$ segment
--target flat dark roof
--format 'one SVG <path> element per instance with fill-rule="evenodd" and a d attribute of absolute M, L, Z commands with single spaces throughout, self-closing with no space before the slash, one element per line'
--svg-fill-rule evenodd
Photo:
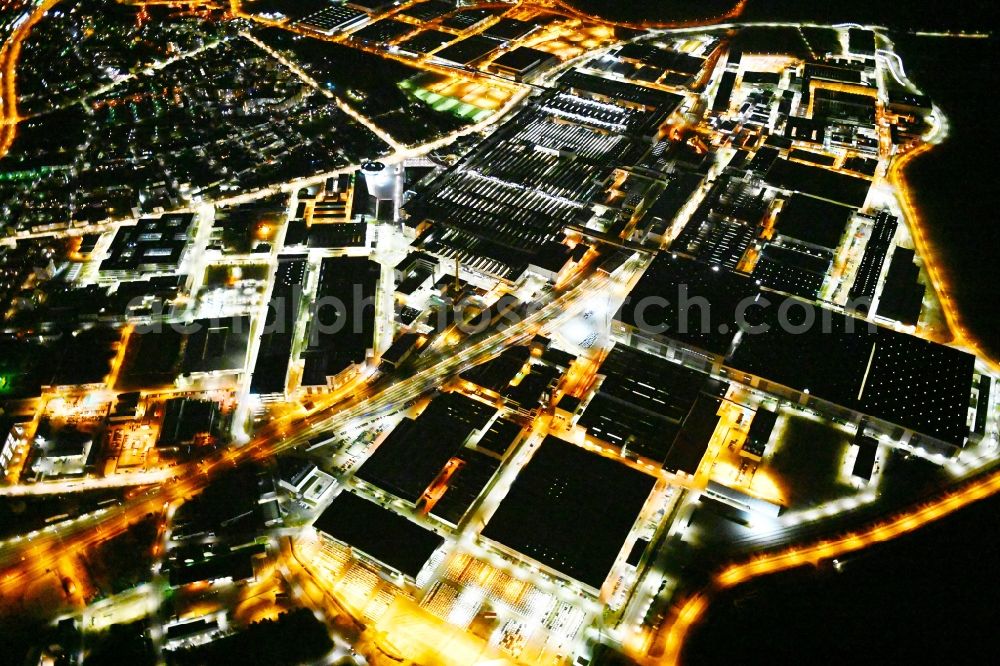
<path fill-rule="evenodd" d="M 951 443 L 960 444 L 968 433 L 966 421 L 974 375 L 975 357 L 963 351 L 914 336 L 880 328 L 875 350 L 859 400 L 860 411 Z"/>
<path fill-rule="evenodd" d="M 748 170 L 758 173 L 766 173 L 779 157 L 780 152 L 777 148 L 770 146 L 764 146 L 755 152 L 753 157 L 747 166 Z"/>
<path fill-rule="evenodd" d="M 777 420 L 777 413 L 773 411 L 763 408 L 759 408 L 755 413 L 752 419 L 743 448 L 745 450 L 758 456 L 763 456 L 765 449 Z"/>
<path fill-rule="evenodd" d="M 804 68 L 804 78 L 809 79 L 813 78 L 847 83 L 860 84 L 862 81 L 862 73 L 860 69 L 849 67 L 836 66 L 822 63 L 807 63 Z"/>
<path fill-rule="evenodd" d="M 452 11 L 455 9 L 454 3 L 446 2 L 443 0 L 428 0 L 428 1 L 416 3 L 400 11 L 399 14 L 409 16 L 418 19 L 423 22 L 431 21 Z"/>
<path fill-rule="evenodd" d="M 418 266 L 397 284 L 395 291 L 399 294 L 409 295 L 415 292 L 433 277 L 433 270 L 427 267 Z"/>
<path fill-rule="evenodd" d="M 230 578 L 234 581 L 244 580 L 253 577 L 254 573 L 253 564 L 253 558 L 264 551 L 264 546 L 260 545 L 236 550 L 222 554 L 218 554 L 208 559 L 185 566 L 171 568 L 169 574 L 169 581 L 172 586 L 177 586 L 202 581 L 210 581 L 225 578 Z"/>
<path fill-rule="evenodd" d="M 196 634 L 208 630 L 217 628 L 219 622 L 215 619 L 200 618 L 181 624 L 177 624 L 167 627 L 166 632 L 167 639 L 177 639 Z"/>
<path fill-rule="evenodd" d="M 151 331 L 136 332 L 129 338 L 117 384 L 126 388 L 144 388 L 151 385 L 173 382 L 179 374 L 220 371 L 234 371 L 243 368 L 250 339 L 250 318 L 245 316 L 235 316 L 222 319 L 203 319 L 163 326 Z"/>
<path fill-rule="evenodd" d="M 874 176 L 877 170 L 878 164 L 878 160 L 859 156 L 852 156 L 845 159 L 842 168 L 848 170 L 867 176 Z"/>
<path fill-rule="evenodd" d="M 620 101 L 628 102 L 648 107 L 662 107 L 672 112 L 684 101 L 684 97 L 676 94 L 635 84 L 612 80 L 581 72 L 577 70 L 571 70 L 560 77 L 557 82 L 564 86 L 610 98 Z"/>
<path fill-rule="evenodd" d="M 637 539 L 633 545 L 625 561 L 632 566 L 637 567 L 643 555 L 650 544 L 649 540 L 645 539 Z"/>
<path fill-rule="evenodd" d="M 491 452 L 499 457 L 503 457 L 514 443 L 518 440 L 523 429 L 519 423 L 501 417 L 496 419 L 487 431 L 483 435 L 475 445 L 479 448 Z"/>
<path fill-rule="evenodd" d="M 531 261 L 531 265 L 557 273 L 568 263 L 571 257 L 572 250 L 567 246 L 555 240 L 542 243 L 535 253 L 534 257 Z"/>
<path fill-rule="evenodd" d="M 899 89 L 890 89 L 888 93 L 889 103 L 892 105 L 897 105 L 908 106 L 930 110 L 932 106 L 931 100 L 928 96 Z"/>
<path fill-rule="evenodd" d="M 493 64 L 509 68 L 518 72 L 524 72 L 532 69 L 541 63 L 554 58 L 551 54 L 540 50 L 526 47 L 518 47 L 496 58 L 493 62 Z"/>
<path fill-rule="evenodd" d="M 808 142 L 816 143 L 820 144 L 823 143 L 826 131 L 826 125 L 825 120 L 791 116 L 786 119 L 784 134 L 785 138 Z"/>
<path fill-rule="evenodd" d="M 157 444 L 159 446 L 167 446 L 190 443 L 197 435 L 213 433 L 221 416 L 218 403 L 210 400 L 201 400 L 190 398 L 173 398 L 166 401 L 164 409 L 164 418 Z"/>
<path fill-rule="evenodd" d="M 555 347 L 550 347 L 542 352 L 542 362 L 555 368 L 559 368 L 567 371 L 576 359 L 576 356 Z"/>
<path fill-rule="evenodd" d="M 620 48 L 616 55 L 620 59 L 640 61 L 644 64 L 689 75 L 697 73 L 705 63 L 704 58 L 662 48 L 646 43 L 636 43 L 632 42 Z"/>
<path fill-rule="evenodd" d="M 822 168 L 788 160 L 777 160 L 767 173 L 766 182 L 772 186 L 806 194 L 856 208 L 863 206 L 871 186 L 871 181 Z"/>
<path fill-rule="evenodd" d="M 367 230 L 367 223 L 347 223 L 332 223 L 314 224 L 308 228 L 307 245 L 311 248 L 336 248 L 359 247 L 365 245 Z"/>
<path fill-rule="evenodd" d="M 416 419 L 404 418 L 359 469 L 356 475 L 361 479 L 412 503 L 416 503 L 448 462 L 462 447 L 473 431 L 483 429 L 495 412 L 495 408 L 457 393 L 446 393 L 435 398 Z"/>
<path fill-rule="evenodd" d="M 989 414 L 989 410 L 991 387 L 991 379 L 988 375 L 984 374 L 979 377 L 976 411 L 974 426 L 973 428 L 974 432 L 980 435 L 984 434 Z M 0 428 L 0 435 L 4 431 Z"/>
<path fill-rule="evenodd" d="M 690 475 L 695 474 L 711 440 L 719 421 L 718 412 L 721 402 L 721 398 L 702 394 L 698 396 L 680 431 L 674 441 L 663 464 L 664 469 L 674 472 L 682 471 Z"/>
<path fill-rule="evenodd" d="M 679 256 L 660 254 L 653 261 L 614 318 L 647 333 L 658 333 L 696 347 L 718 354 L 723 354 L 728 350 L 737 330 L 736 319 L 738 305 L 747 297 L 752 297 L 758 293 L 756 285 L 747 277 L 723 270 L 714 270 L 709 265 Z M 710 305 L 709 309 L 693 305 L 687 309 L 687 317 L 683 316 L 685 309 L 678 306 L 683 303 L 682 294 L 690 302 L 696 299 L 705 299 Z"/>
<path fill-rule="evenodd" d="M 789 238 L 832 250 L 837 248 L 854 212 L 851 208 L 808 196 L 795 193 L 784 205 L 777 219 L 776 228 L 777 233 Z"/>
<path fill-rule="evenodd" d="M 764 248 L 752 274 L 763 286 L 795 295 L 811 300 L 815 298 L 821 287 L 831 263 L 829 257 L 821 257 L 781 246 L 771 244 Z"/>
<path fill-rule="evenodd" d="M 475 366 L 461 373 L 460 377 L 465 380 L 491 391 L 500 392 L 506 388 L 529 359 L 530 355 L 530 350 L 527 346 L 520 345 L 504 349 L 499 355 L 485 362 Z"/>
<path fill-rule="evenodd" d="M 781 74 L 778 72 L 754 71 L 745 71 L 743 75 L 743 82 L 746 84 L 763 84 L 776 85 L 780 82 Z"/>
<path fill-rule="evenodd" d="M 680 210 L 703 182 L 704 178 L 701 174 L 682 172 L 678 172 L 671 177 L 664 190 L 649 207 L 647 215 L 654 218 L 659 218 L 668 222 L 672 222 Z"/>
<path fill-rule="evenodd" d="M 502 45 L 501 41 L 479 35 L 472 35 L 436 53 L 435 57 L 461 64 L 469 64 L 483 57 L 497 49 Z"/>
<path fill-rule="evenodd" d="M 761 324 L 768 329 L 752 335 L 745 335 L 727 362 L 731 367 L 748 372 L 797 390 L 806 390 L 833 403 L 848 406 L 855 404 L 858 391 L 871 350 L 872 342 L 867 323 L 855 320 L 806 304 L 801 307 L 789 307 L 787 321 L 797 325 L 801 324 L 810 310 L 816 317 L 816 325 L 800 329 L 781 325 L 776 311 L 786 299 L 777 295 L 768 294 L 771 307 L 756 307 L 747 315 L 754 325 Z M 828 326 L 821 326 L 819 315 L 822 311 L 828 314 Z M 854 333 L 846 332 L 849 326 L 855 327 Z"/>
<path fill-rule="evenodd" d="M 823 153 L 818 153 L 800 149 L 794 149 L 790 151 L 789 157 L 798 160 L 808 162 L 822 166 L 830 167 L 834 166 L 836 159 L 834 156 Z"/>
<path fill-rule="evenodd" d="M 317 466 L 311 460 L 292 456 L 282 456 L 277 459 L 277 463 L 279 478 L 295 486 L 302 482 Z"/>
<path fill-rule="evenodd" d="M 506 41 L 518 39 L 527 35 L 538 28 L 537 24 L 530 22 L 507 18 L 503 18 L 482 32 L 485 36 Z"/>
<path fill-rule="evenodd" d="M 388 363 L 397 364 L 421 341 L 421 334 L 414 332 L 404 332 L 396 338 L 396 339 L 382 355 L 381 360 Z"/>
<path fill-rule="evenodd" d="M 434 266 L 439 265 L 440 261 L 437 257 L 424 252 L 416 251 L 410 251 L 404 258 L 396 264 L 394 268 L 396 271 L 405 272 L 417 266 L 423 265 Z"/>
<path fill-rule="evenodd" d="M 542 404 L 548 391 L 555 383 L 562 373 L 559 369 L 550 366 L 539 364 L 531 364 L 529 374 L 524 376 L 516 386 L 510 386 L 502 392 L 508 404 L 516 405 L 527 411 L 533 410 Z"/>
<path fill-rule="evenodd" d="M 702 389 L 712 390 L 708 375 L 656 356 L 622 345 L 615 345 L 598 370 L 598 375 L 604 377 L 595 396 L 587 406 L 578 423 L 592 435 L 630 452 L 662 462 Z"/>
<path fill-rule="evenodd" d="M 78 331 L 72 334 L 64 334 L 52 348 L 54 352 L 53 357 L 61 356 L 51 380 L 54 385 L 79 385 L 104 383 L 105 377 L 111 373 L 112 364 L 117 354 L 116 346 L 122 338 L 121 330 L 105 327 L 96 327 Z"/>
<path fill-rule="evenodd" d="M 220 320 L 204 319 L 195 321 L 191 335 L 186 336 L 185 351 L 181 368 L 182 373 L 221 371 L 231 371 L 243 368 L 249 342 L 251 326 L 250 316 L 236 316 Z"/>
<path fill-rule="evenodd" d="M 456 457 L 460 463 L 447 480 L 447 486 L 443 494 L 432 506 L 429 513 L 457 526 L 490 481 L 500 465 L 500 460 L 489 454 L 473 449 L 463 448 Z"/>
<path fill-rule="evenodd" d="M 65 426 L 54 429 L 46 419 L 39 428 L 39 439 L 44 438 L 46 442 L 43 448 L 47 457 L 59 457 L 82 456 L 87 449 L 87 445 L 93 441 L 93 434 L 80 430 L 73 426 Z M 3 433 L 5 438 L 8 433 Z"/>
<path fill-rule="evenodd" d="M 349 0 L 348 4 L 350 4 L 367 10 L 373 12 L 387 8 L 395 3 L 394 0 Z"/>
<path fill-rule="evenodd" d="M 560 409 L 570 413 L 575 413 L 579 408 L 582 403 L 581 398 L 567 394 L 565 394 L 558 400 L 557 407 Z"/>
<path fill-rule="evenodd" d="M 877 440 L 871 437 L 858 434 L 853 443 L 859 448 L 852 471 L 852 475 L 870 481 L 873 473 L 877 454 Z"/>
<path fill-rule="evenodd" d="M 94 250 L 102 235 L 99 233 L 90 233 L 81 235 L 81 240 L 77 251 L 82 254 L 88 254 Z"/>
<path fill-rule="evenodd" d="M 366 359 L 368 349 L 372 348 L 375 330 L 375 312 L 374 301 L 381 270 L 379 264 L 364 257 L 325 257 L 321 263 L 316 297 L 338 299 L 342 307 L 318 308 L 310 326 L 310 343 L 306 355 L 306 369 L 303 376 L 303 385 L 326 384 L 325 378 L 336 375 L 354 363 L 360 363 Z M 331 328 L 320 328 L 320 323 Z M 344 324 L 337 328 L 338 323 Z"/>
<path fill-rule="evenodd" d="M 723 354 L 730 349 L 738 323 L 748 329 L 725 361 L 729 367 L 799 391 L 806 391 L 825 400 L 960 446 L 967 435 L 966 417 L 971 398 L 975 358 L 971 354 L 774 293 L 762 293 L 750 278 L 719 270 L 685 257 L 662 254 L 656 257 L 614 319 L 635 327 L 638 332 L 673 339 L 698 349 Z M 685 299 L 704 298 L 711 307 L 688 306 L 687 333 L 680 328 L 680 286 L 686 286 Z M 708 312 L 709 334 L 700 333 L 702 312 Z M 717 332 L 722 325 L 728 327 L 726 336 Z M 650 306 L 640 313 L 643 302 Z"/>
<path fill-rule="evenodd" d="M 458 12 L 441 20 L 441 25 L 447 27 L 458 30 L 465 30 L 474 26 L 499 13 L 499 10 L 493 9 L 471 9 Z"/>
<path fill-rule="evenodd" d="M 164 215 L 158 218 L 142 218 L 134 225 L 124 225 L 119 227 L 109 249 L 109 256 L 100 263 L 101 271 L 124 270 L 133 271 L 149 265 L 174 267 L 178 264 L 188 241 L 188 234 L 195 216 L 191 213 Z"/>
<path fill-rule="evenodd" d="M 297 290 L 303 283 L 307 261 L 306 255 L 286 255 L 279 257 L 275 277 L 275 283 L 269 304 L 266 320 L 268 328 L 261 334 L 259 348 L 251 379 L 251 392 L 255 394 L 269 394 L 283 391 L 292 348 L 294 323 L 298 311 L 296 299 Z M 278 323 L 279 317 L 282 323 Z"/>
<path fill-rule="evenodd" d="M 748 315 L 748 324 L 765 324 L 768 330 L 745 335 L 727 361 L 728 366 L 799 391 L 806 391 L 825 400 L 960 446 L 967 434 L 966 417 L 971 398 L 975 357 L 965 352 L 802 302 L 791 308 L 779 295 L 768 295 L 769 307 L 753 309 Z M 787 324 L 781 324 L 777 313 L 785 307 Z M 802 326 L 811 309 L 814 325 Z"/>
<path fill-rule="evenodd" d="M 414 579 L 432 554 L 445 541 L 439 535 L 373 502 L 346 491 L 340 493 L 315 522 L 314 528 L 341 542 Z"/>
<path fill-rule="evenodd" d="M 351 39 L 369 42 L 386 42 L 400 37 L 416 30 L 415 26 L 404 22 L 389 18 L 378 20 L 351 34 Z"/>
<path fill-rule="evenodd" d="M 849 28 L 848 33 L 849 52 L 865 55 L 874 55 L 876 48 L 876 39 L 873 31 L 859 28 Z"/>
<path fill-rule="evenodd" d="M 458 38 L 454 34 L 436 30 L 423 30 L 401 42 L 399 47 L 421 53 L 428 53 Z"/>
<path fill-rule="evenodd" d="M 896 247 L 893 253 L 880 296 L 876 312 L 880 316 L 910 325 L 917 325 L 922 308 L 926 287 L 918 281 L 919 269 L 914 262 L 915 252 L 911 249 Z"/>
<path fill-rule="evenodd" d="M 727 70 L 723 73 L 713 102 L 712 111 L 718 113 L 724 112 L 728 109 L 736 79 L 736 72 Z"/>
<path fill-rule="evenodd" d="M 656 479 L 615 460 L 603 456 L 548 435 L 514 481 L 510 490 L 482 532 L 484 536 L 595 589 L 600 589 L 623 547 L 625 541 L 655 484 Z"/>

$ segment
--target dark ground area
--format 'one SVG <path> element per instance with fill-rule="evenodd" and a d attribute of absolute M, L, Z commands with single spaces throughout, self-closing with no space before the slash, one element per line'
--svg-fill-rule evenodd
<path fill-rule="evenodd" d="M 1000 546 L 994 537 L 1000 526 L 1000 498 L 995 497 L 967 508 L 937 524 L 848 558 L 840 574 L 828 564 L 818 569 L 808 568 L 753 581 L 713 600 L 704 622 L 693 631 L 682 657 L 685 664 L 759 663 L 946 664 L 992 663 L 995 609 L 1000 596 L 1000 579 L 994 574 L 1000 563 Z"/>
<path fill-rule="evenodd" d="M 994 358 L 1000 356 L 1000 335 L 997 328 L 997 313 L 1000 309 L 1000 293 L 994 288 L 999 274 L 996 253 L 1000 245 L 1000 228 L 997 224 L 995 207 L 1000 188 L 995 157 L 1000 143 L 995 119 L 988 110 L 995 104 L 995 91 L 1000 80 L 995 65 L 1000 57 L 1000 40 L 945 39 L 895 35 L 896 48 L 903 60 L 908 76 L 943 109 L 949 120 L 949 135 L 945 142 L 912 162 L 906 173 L 926 222 L 932 245 L 946 273 L 961 316 L 971 332 Z"/>

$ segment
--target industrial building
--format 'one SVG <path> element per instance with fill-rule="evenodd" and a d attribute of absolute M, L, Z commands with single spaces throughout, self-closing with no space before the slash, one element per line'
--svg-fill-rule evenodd
<path fill-rule="evenodd" d="M 828 202 L 814 197 L 801 194 L 793 194 L 783 206 L 777 220 L 776 229 L 778 236 L 814 249 L 835 252 L 841 242 L 854 211 L 849 207 Z"/>
<path fill-rule="evenodd" d="M 623 455 L 648 459 L 662 465 L 673 451 L 672 464 L 678 463 L 681 451 L 692 448 L 684 445 L 691 433 L 690 428 L 698 418 L 706 403 L 699 403 L 702 394 L 714 399 L 725 394 L 725 385 L 712 379 L 706 374 L 650 354 L 620 344 L 614 346 L 598 370 L 599 383 L 596 394 L 588 401 L 578 422 L 592 436 L 619 448 Z M 689 464 L 675 465 L 671 471 L 682 469 L 688 473 Z M 694 450 L 700 445 L 707 446 L 708 440 L 701 437 Z M 697 455 L 695 467 L 702 457 Z M 712 414 L 719 410 L 716 404 Z M 680 436 L 687 426 L 688 432 Z"/>
<path fill-rule="evenodd" d="M 654 487 L 656 479 L 625 465 L 549 435 L 519 474 L 482 532 L 483 536 L 515 555 L 533 560 L 558 575 L 578 581 L 597 594 L 628 544 L 628 537 Z"/>
<path fill-rule="evenodd" d="M 816 306 L 760 291 L 751 279 L 678 256 L 659 255 L 616 315 L 612 327 L 616 338 L 644 350 L 680 360 L 686 364 L 724 374 L 742 382 L 855 422 L 864 416 L 899 441 L 925 442 L 928 447 L 953 452 L 967 441 L 975 358 L 968 353 Z M 687 308 L 675 306 L 682 286 L 688 305 L 697 297 L 704 298 Z M 655 298 L 670 302 L 664 306 Z"/>
<path fill-rule="evenodd" d="M 301 299 L 301 293 L 304 282 L 307 263 L 307 255 L 285 255 L 279 258 L 274 278 L 274 284 L 265 319 L 265 328 L 261 335 L 257 355 L 254 362 L 251 380 L 251 393 L 270 399 L 284 395 L 288 369 L 291 358 L 294 331 Z"/>
<path fill-rule="evenodd" d="M 472 443 L 473 436 L 482 433 L 496 412 L 495 408 L 457 393 L 445 393 L 435 398 L 416 419 L 404 418 L 357 471 L 356 478 L 415 505 L 421 500 L 425 492 L 438 477 L 456 454 L 465 446 Z"/>
<path fill-rule="evenodd" d="M 158 218 L 142 218 L 134 225 L 119 225 L 108 251 L 108 256 L 100 263 L 100 277 L 107 280 L 119 280 L 172 272 L 177 270 L 189 241 L 194 219 L 194 213 L 166 214 Z"/>
<path fill-rule="evenodd" d="M 308 345 L 302 353 L 304 363 L 302 386 L 306 388 L 325 388 L 337 384 L 339 375 L 350 368 L 357 368 L 373 354 L 375 329 L 375 298 L 381 270 L 379 264 L 364 257 L 329 257 L 322 260 L 316 295 L 317 311 L 312 314 L 308 334 Z"/>
<path fill-rule="evenodd" d="M 326 537 L 349 546 L 358 557 L 369 560 L 392 573 L 397 572 L 413 581 L 435 551 L 444 543 L 444 539 L 433 532 L 371 501 L 343 490 L 314 522 L 315 529 Z"/>
<path fill-rule="evenodd" d="M 516 81 L 522 81 L 558 63 L 558 58 L 546 52 L 526 47 L 518 47 L 495 58 L 488 68 L 495 73 L 512 79 Z"/>

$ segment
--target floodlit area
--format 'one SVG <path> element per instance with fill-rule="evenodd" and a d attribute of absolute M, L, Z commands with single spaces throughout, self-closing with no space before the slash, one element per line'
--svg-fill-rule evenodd
<path fill-rule="evenodd" d="M 790 509 L 803 508 L 836 500 L 853 493 L 853 489 L 847 484 L 841 470 L 850 446 L 851 434 L 833 424 L 825 423 L 818 419 L 798 415 L 793 412 L 784 414 L 784 422 L 775 427 L 779 430 L 776 447 L 763 467 L 773 478 L 772 484 L 785 489 L 784 494 Z"/>
<path fill-rule="evenodd" d="M 439 111 L 447 111 L 460 115 L 468 116 L 478 122 L 490 116 L 486 112 L 499 111 L 512 96 L 512 91 L 506 88 L 492 86 L 483 81 L 471 81 L 459 78 L 434 75 L 426 75 L 405 85 L 412 86 L 413 94 Z"/>
<path fill-rule="evenodd" d="M 525 45 L 551 54 L 565 61 L 580 57 L 590 51 L 603 48 L 613 43 L 614 33 L 611 28 L 584 24 L 570 24 L 554 25 L 546 28 L 526 41 Z"/>

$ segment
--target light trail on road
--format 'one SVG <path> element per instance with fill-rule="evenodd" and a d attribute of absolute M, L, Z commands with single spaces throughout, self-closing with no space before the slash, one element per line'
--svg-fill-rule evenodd
<path fill-rule="evenodd" d="M 745 562 L 728 566 L 714 576 L 711 583 L 703 589 L 687 597 L 684 602 L 675 607 L 670 624 L 663 639 L 663 655 L 652 659 L 638 655 L 639 660 L 645 663 L 679 664 L 682 647 L 691 629 L 701 620 L 714 595 L 753 579 L 848 555 L 873 545 L 879 544 L 909 533 L 1000 491 L 1000 472 L 994 472 L 989 475 L 945 494 L 936 500 L 900 514 L 886 522 L 877 523 L 866 529 L 833 539 L 820 541 L 753 558 Z"/>
<path fill-rule="evenodd" d="M 987 363 L 995 371 L 1000 371 L 1000 363 L 987 354 L 978 340 L 973 337 L 961 320 L 944 272 L 935 257 L 922 219 L 913 200 L 908 183 L 904 174 L 904 167 L 917 157 L 933 149 L 936 144 L 925 142 L 900 156 L 890 165 L 887 177 L 897 195 L 898 202 L 907 220 L 918 255 L 923 259 L 932 287 L 937 295 L 948 326 L 954 338 L 953 344 L 966 347 Z"/>
<path fill-rule="evenodd" d="M 209 484 L 213 475 L 252 460 L 261 460 L 306 443 L 319 432 L 344 428 L 353 421 L 375 418 L 441 384 L 443 379 L 491 357 L 506 345 L 524 338 L 536 331 L 541 324 L 551 319 L 560 320 L 572 311 L 573 305 L 607 286 L 610 281 L 608 277 L 598 274 L 581 280 L 576 286 L 556 296 L 541 309 L 519 322 L 477 341 L 467 341 L 470 346 L 465 349 L 452 351 L 443 359 L 432 359 L 432 364 L 372 395 L 363 390 L 351 394 L 344 403 L 320 404 L 304 416 L 292 413 L 268 424 L 243 448 L 223 450 L 211 458 L 176 470 L 179 475 L 139 496 L 101 514 L 60 527 L 38 539 L 23 541 L 10 540 L 0 545 L 0 567 L 8 570 L 0 574 L 0 595 L 11 585 L 22 585 L 48 568 L 67 552 L 74 552 L 124 532 L 132 522 L 162 508 L 163 504 L 194 495 Z M 293 433 L 291 428 L 305 424 Z M 184 472 L 191 473 L 186 477 L 179 476 Z"/>
<path fill-rule="evenodd" d="M 36 23 L 41 20 L 50 9 L 60 2 L 60 0 L 42 0 L 10 36 L 6 42 L 0 49 L 0 77 L 2 77 L 0 95 L 0 158 L 4 157 L 10 149 L 16 136 L 16 126 L 19 120 L 17 109 L 16 68 L 20 55 L 23 42 L 28 36 Z"/>

